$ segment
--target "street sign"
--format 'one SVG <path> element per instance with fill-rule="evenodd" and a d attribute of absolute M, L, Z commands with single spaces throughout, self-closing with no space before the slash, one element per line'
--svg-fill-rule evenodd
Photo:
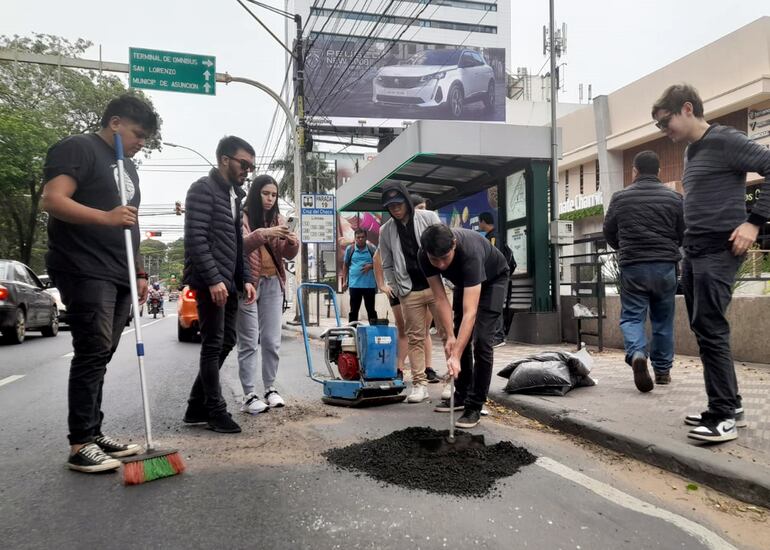
<path fill-rule="evenodd" d="M 129 85 L 133 88 L 168 91 L 209 95 L 215 95 L 216 85 L 216 72 L 215 57 L 202 55 L 135 48 L 129 48 Z"/>
<path fill-rule="evenodd" d="M 310 243 L 333 243 L 335 240 L 335 196 L 326 194 L 302 194 L 301 199 L 301 238 L 303 242 Z"/>

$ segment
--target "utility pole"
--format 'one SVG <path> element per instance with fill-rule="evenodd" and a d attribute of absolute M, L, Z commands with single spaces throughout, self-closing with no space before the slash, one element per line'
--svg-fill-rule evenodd
<path fill-rule="evenodd" d="M 561 32 L 556 31 L 554 0 L 549 0 L 549 22 L 548 37 L 544 31 L 544 53 L 549 52 L 550 68 L 551 132 L 551 198 L 550 202 L 551 220 L 558 220 L 558 146 L 557 111 L 556 107 L 558 99 L 557 72 L 558 59 L 562 53 L 566 52 L 566 25 Z M 554 311 L 561 311 L 560 286 L 561 280 L 559 254 L 560 256 L 559 245 L 553 243 L 552 248 L 552 269 L 553 301 Z"/>
<path fill-rule="evenodd" d="M 302 20 L 300 14 L 295 14 L 294 19 L 296 26 L 295 53 L 295 103 L 297 119 L 296 141 L 295 146 L 299 153 L 299 166 L 295 165 L 295 171 L 299 170 L 303 177 L 300 181 L 295 177 L 295 202 L 298 215 L 301 208 L 300 200 L 302 191 L 307 188 L 304 179 L 306 175 L 306 160 L 305 135 L 306 131 L 304 85 L 304 54 L 302 30 Z M 302 259 L 301 266 L 302 270 L 300 283 L 308 280 L 308 252 L 307 243 L 302 242 Z"/>

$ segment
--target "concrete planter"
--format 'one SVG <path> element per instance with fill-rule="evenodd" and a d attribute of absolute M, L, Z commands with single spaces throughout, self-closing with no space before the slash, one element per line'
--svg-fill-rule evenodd
<path fill-rule="evenodd" d="M 734 296 L 728 314 L 731 327 L 732 353 L 736 361 L 767 363 L 770 357 L 770 339 L 766 335 L 770 322 L 770 296 Z M 684 296 L 676 296 L 675 339 L 675 353 L 680 354 L 698 356 L 698 347 L 689 325 Z M 620 296 L 607 296 L 605 303 L 604 338 L 604 346 L 614 348 L 623 349 L 623 340 L 619 325 L 620 311 Z M 562 315 L 563 337 L 565 341 L 576 342 L 576 323 L 572 318 L 572 307 L 576 302 L 576 297 L 562 296 Z M 592 332 L 595 328 L 595 322 L 584 322 Z M 595 339 L 589 338 L 586 344 L 593 345 Z M 584 304 L 593 305 L 591 300 L 583 299 Z M 650 329 L 648 322 L 648 337 Z"/>

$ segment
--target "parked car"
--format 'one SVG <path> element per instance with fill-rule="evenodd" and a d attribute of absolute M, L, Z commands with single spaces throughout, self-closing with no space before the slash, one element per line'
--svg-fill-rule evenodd
<path fill-rule="evenodd" d="M 40 330 L 43 336 L 52 337 L 56 336 L 59 330 L 58 309 L 53 296 L 46 292 L 43 284 L 35 274 L 25 265 L 19 262 L 11 260 L 0 260 L 0 331 L 7 342 L 17 344 L 22 343 L 28 330 Z"/>
<path fill-rule="evenodd" d="M 60 291 L 57 288 L 53 286 L 49 276 L 45 274 L 37 276 L 45 288 L 45 292 L 49 293 L 54 299 L 57 307 L 59 324 L 60 326 L 66 323 L 66 306 L 62 303 Z"/>
<path fill-rule="evenodd" d="M 197 304 L 194 290 L 190 289 L 189 286 L 184 286 L 177 301 L 178 323 L 178 340 L 181 342 L 193 342 L 198 340 L 199 336 L 199 324 Z"/>
<path fill-rule="evenodd" d="M 408 106 L 423 108 L 445 108 L 450 118 L 460 118 L 463 114 L 466 104 L 482 101 L 489 112 L 495 109 L 495 85 L 494 70 L 486 62 L 479 52 L 468 49 L 439 49 L 437 50 L 425 50 L 412 56 L 402 64 L 387 66 L 380 69 L 373 81 L 373 100 L 374 104 Z"/>

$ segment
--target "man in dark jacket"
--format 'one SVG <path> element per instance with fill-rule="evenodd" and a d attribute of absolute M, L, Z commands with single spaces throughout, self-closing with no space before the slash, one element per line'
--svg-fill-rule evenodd
<path fill-rule="evenodd" d="M 621 312 L 620 325 L 623 335 L 627 362 L 633 369 L 635 385 L 640 392 L 647 392 L 653 389 L 653 383 L 648 370 L 645 326 L 648 309 L 652 328 L 652 339 L 649 356 L 655 373 L 655 384 L 669 384 L 674 352 L 673 328 L 675 313 L 675 296 L 677 284 L 676 266 L 681 257 L 679 250 L 684 235 L 683 200 L 679 193 L 664 186 L 658 178 L 660 162 L 657 155 L 651 151 L 642 151 L 634 157 L 632 173 L 634 181 L 629 187 L 614 194 L 604 221 L 604 234 L 608 242 L 618 253 L 621 289 Z"/>
<path fill-rule="evenodd" d="M 184 421 L 188 423 L 208 423 L 207 428 L 220 433 L 239 433 L 241 429 L 228 412 L 220 387 L 219 370 L 236 342 L 236 323 L 239 291 L 246 292 L 247 303 L 253 303 L 256 297 L 255 289 L 249 281 L 248 264 L 244 254 L 242 234 L 241 201 L 245 195 L 242 186 L 248 174 L 254 171 L 255 151 L 245 140 L 234 136 L 228 136 L 219 141 L 216 153 L 218 166 L 191 186 L 186 197 L 184 282 L 196 292 L 201 338 L 200 369 L 192 388 Z"/>

